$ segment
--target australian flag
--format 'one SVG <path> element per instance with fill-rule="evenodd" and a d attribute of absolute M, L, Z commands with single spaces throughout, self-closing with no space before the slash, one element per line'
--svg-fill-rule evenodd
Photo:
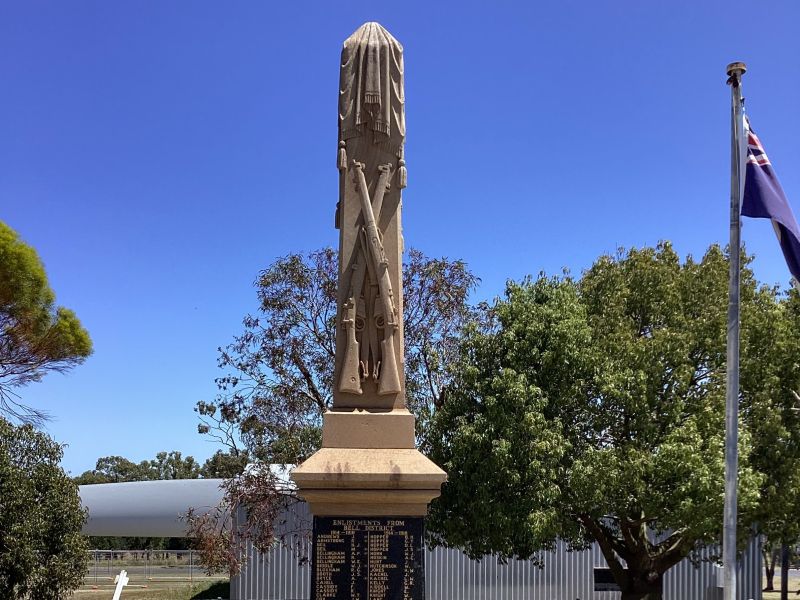
<path fill-rule="evenodd" d="M 800 283 L 800 228 L 769 160 L 759 139 L 749 125 L 749 121 L 745 119 L 745 131 L 747 138 L 747 157 L 745 171 L 745 181 L 742 211 L 743 216 L 771 219 L 776 234 L 789 269 L 796 281 Z"/>

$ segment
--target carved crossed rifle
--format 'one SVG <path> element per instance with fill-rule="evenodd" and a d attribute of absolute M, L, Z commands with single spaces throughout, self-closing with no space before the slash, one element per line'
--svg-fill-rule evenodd
<path fill-rule="evenodd" d="M 401 391 L 399 372 L 395 352 L 394 337 L 399 325 L 388 268 L 388 264 L 375 216 L 380 214 L 384 195 L 388 187 L 391 174 L 391 164 L 379 166 L 380 174 L 374 200 L 370 200 L 363 164 L 353 160 L 352 167 L 361 203 L 361 211 L 364 223 L 359 236 L 361 255 L 353 267 L 348 298 L 344 306 L 343 324 L 347 331 L 345 356 L 342 365 L 339 384 L 339 391 L 362 395 L 361 383 L 370 375 L 367 364 L 369 352 L 366 347 L 360 350 L 356 332 L 367 330 L 367 341 L 373 352 L 374 369 L 371 376 L 378 382 L 378 394 L 383 395 L 395 394 Z M 373 283 L 377 282 L 378 292 L 373 313 L 373 327 L 364 328 L 363 324 L 365 311 L 360 310 L 362 289 L 367 270 Z M 384 334 L 381 344 L 381 359 L 377 358 L 377 329 L 382 329 Z"/>

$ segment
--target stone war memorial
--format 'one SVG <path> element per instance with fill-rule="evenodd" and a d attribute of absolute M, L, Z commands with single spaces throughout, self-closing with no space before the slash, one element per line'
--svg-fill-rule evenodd
<path fill-rule="evenodd" d="M 343 43 L 340 71 L 338 142 L 339 197 L 335 219 L 339 234 L 338 306 L 333 408 L 324 414 L 322 448 L 291 474 L 314 516 L 311 600 L 422 600 L 425 596 L 423 549 L 424 518 L 430 501 L 438 495 L 447 474 L 415 448 L 415 420 L 405 403 L 403 322 L 401 192 L 406 186 L 403 49 L 399 42 L 377 22 L 365 23 Z"/>

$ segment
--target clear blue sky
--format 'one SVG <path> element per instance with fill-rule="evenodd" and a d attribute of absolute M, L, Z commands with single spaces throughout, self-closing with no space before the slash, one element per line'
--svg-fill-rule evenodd
<path fill-rule="evenodd" d="M 364 21 L 379 20 L 405 45 L 409 186 L 404 193 L 405 242 L 429 254 L 463 258 L 483 281 L 476 300 L 499 295 L 506 279 L 567 267 L 578 273 L 602 253 L 670 238 L 681 253 L 701 253 L 710 243 L 727 241 L 729 178 L 729 93 L 723 68 L 734 59 L 748 62 L 745 89 L 749 113 L 790 200 L 800 210 L 800 1 L 702 2 L 399 2 L 16 1 L 0 0 L 0 217 L 40 252 L 59 302 L 75 310 L 93 337 L 96 352 L 82 367 L 23 389 L 24 401 L 53 413 L 47 430 L 67 446 L 64 465 L 75 474 L 92 467 L 99 456 L 118 454 L 138 461 L 175 448 L 203 460 L 216 449 L 196 433 L 195 402 L 215 396 L 216 350 L 240 330 L 242 316 L 257 307 L 252 283 L 258 271 L 280 255 L 337 243 L 332 217 L 337 194 L 335 162 L 338 65 L 341 42 Z M 756 273 L 764 282 L 787 284 L 788 274 L 768 222 L 750 220 L 743 231 L 748 248 L 757 253 Z"/>

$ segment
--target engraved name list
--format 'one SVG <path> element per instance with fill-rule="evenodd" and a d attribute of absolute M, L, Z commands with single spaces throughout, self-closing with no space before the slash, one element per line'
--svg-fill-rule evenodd
<path fill-rule="evenodd" d="M 315 517 L 312 557 L 312 592 L 314 600 L 424 600 L 424 569 L 422 549 L 423 537 L 423 518 L 405 517 Z"/>

